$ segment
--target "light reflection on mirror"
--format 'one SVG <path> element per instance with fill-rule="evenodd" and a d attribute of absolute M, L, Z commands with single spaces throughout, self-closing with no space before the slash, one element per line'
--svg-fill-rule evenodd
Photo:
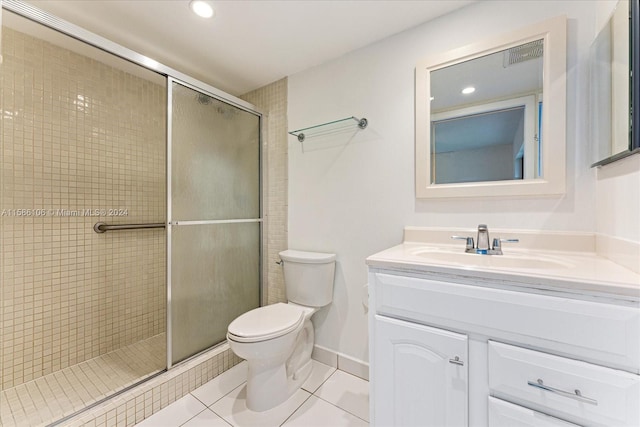
<path fill-rule="evenodd" d="M 431 72 L 430 100 L 431 114 L 431 183 L 437 184 L 528 179 L 541 177 L 542 166 L 541 161 L 542 145 L 540 139 L 543 78 L 543 40 L 540 39 L 447 67 L 441 68 Z"/>

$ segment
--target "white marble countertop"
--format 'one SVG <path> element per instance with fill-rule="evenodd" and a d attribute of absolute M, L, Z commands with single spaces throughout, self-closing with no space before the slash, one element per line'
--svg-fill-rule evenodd
<path fill-rule="evenodd" d="M 422 273 L 438 274 L 479 280 L 487 283 L 552 292 L 565 292 L 569 294 L 586 294 L 596 296 L 607 296 L 632 302 L 640 302 L 640 275 L 592 252 L 586 251 L 558 251 L 525 249 L 508 246 L 503 247 L 504 255 L 481 255 L 464 253 L 464 244 L 445 244 L 440 242 L 433 244 L 418 242 L 406 242 L 368 257 L 366 261 L 370 267 Z"/>

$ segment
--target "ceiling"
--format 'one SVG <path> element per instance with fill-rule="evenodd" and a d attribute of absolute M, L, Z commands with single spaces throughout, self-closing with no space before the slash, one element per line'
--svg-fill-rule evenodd
<path fill-rule="evenodd" d="M 27 0 L 30 4 L 220 89 L 234 95 L 240 95 L 287 76 L 315 66 L 382 39 L 472 3 L 477 0 L 242 0 L 210 0 L 216 12 L 214 19 L 202 19 L 190 11 L 187 0 Z"/>
<path fill-rule="evenodd" d="M 505 63 L 508 59 L 511 48 L 497 52 L 433 71 L 431 75 L 431 105 L 432 113 L 461 108 L 470 105 L 476 105 L 501 99 L 512 99 L 518 96 L 541 93 L 543 88 L 543 56 L 533 56 L 529 59 L 513 64 Z M 461 89 L 472 85 L 476 90 L 472 94 L 466 95 L 462 94 Z M 527 46 L 526 42 L 520 46 Z"/>

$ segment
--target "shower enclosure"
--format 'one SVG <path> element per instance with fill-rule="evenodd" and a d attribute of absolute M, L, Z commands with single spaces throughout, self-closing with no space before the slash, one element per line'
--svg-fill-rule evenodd
<path fill-rule="evenodd" d="M 260 304 L 263 235 L 262 196 L 261 114 L 250 105 L 161 65 L 153 71 L 138 64 L 151 64 L 150 60 L 40 12 L 22 2 L 3 0 L 0 87 L 0 426 L 46 425 L 60 421 L 224 341 L 228 322 Z"/>
<path fill-rule="evenodd" d="M 227 326 L 237 316 L 259 305 L 261 228 L 260 167 L 260 122 L 258 116 L 208 96 L 170 78 L 169 97 L 172 108 L 169 122 L 170 146 L 169 224 L 168 237 L 170 276 L 170 310 L 171 352 L 168 362 L 169 366 L 226 339 Z"/>

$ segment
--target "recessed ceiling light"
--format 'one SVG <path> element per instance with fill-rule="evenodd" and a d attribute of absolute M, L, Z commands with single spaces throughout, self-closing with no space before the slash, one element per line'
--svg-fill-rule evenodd
<path fill-rule="evenodd" d="M 434 96 L 430 96 L 430 101 L 433 101 L 435 99 Z"/>
<path fill-rule="evenodd" d="M 214 11 L 211 5 L 205 1 L 201 0 L 192 0 L 189 5 L 192 11 L 199 16 L 205 18 L 210 18 L 214 16 Z"/>
<path fill-rule="evenodd" d="M 475 87 L 471 86 L 464 88 L 461 92 L 466 95 L 475 92 Z"/>

